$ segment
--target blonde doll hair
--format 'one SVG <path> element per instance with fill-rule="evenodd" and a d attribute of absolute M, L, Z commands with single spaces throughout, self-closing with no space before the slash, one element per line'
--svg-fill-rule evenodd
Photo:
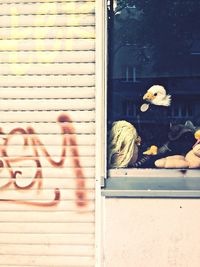
<path fill-rule="evenodd" d="M 134 126 L 130 123 L 126 121 L 122 120 L 123 121 L 117 121 L 112 124 L 112 126 L 109 137 L 108 154 L 108 159 L 109 167 L 115 167 L 113 168 L 120 167 L 127 167 L 133 155 L 135 146 L 135 142 L 137 144 L 138 136 L 137 132 Z"/>

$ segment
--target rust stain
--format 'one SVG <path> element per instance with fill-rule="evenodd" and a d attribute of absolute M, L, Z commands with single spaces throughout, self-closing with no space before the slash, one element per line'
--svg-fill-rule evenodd
<path fill-rule="evenodd" d="M 2 138 L 4 142 L 0 147 L 0 154 L 3 160 L 0 160 L 0 170 L 5 169 L 9 172 L 10 177 L 7 183 L 1 186 L 0 190 L 4 190 L 13 185 L 16 190 L 30 190 L 33 186 L 37 186 L 38 192 L 41 192 L 44 176 L 43 178 L 41 159 L 40 161 L 39 149 L 52 167 L 58 168 L 63 167 L 67 156 L 66 152 L 66 148 L 70 149 L 72 156 L 73 170 L 75 175 L 76 183 L 76 205 L 79 207 L 84 207 L 88 204 L 87 197 L 87 193 L 85 183 L 85 176 L 82 168 L 80 163 L 78 145 L 77 147 L 76 133 L 70 116 L 66 114 L 58 115 L 57 121 L 61 128 L 62 146 L 61 154 L 59 160 L 57 161 L 53 159 L 40 139 L 35 131 L 33 127 L 27 127 L 26 129 L 18 127 L 11 130 L 8 135 L 4 134 L 3 130 L 4 129 L 0 128 L 0 132 L 3 136 Z M 23 139 L 23 148 L 28 147 L 32 149 L 33 155 L 31 159 L 35 164 L 35 168 L 36 168 L 34 176 L 31 180 L 28 185 L 24 186 L 18 184 L 18 178 L 23 175 L 21 170 L 14 171 L 11 165 L 14 162 L 21 162 L 25 161 L 30 160 L 29 156 L 22 156 L 11 158 L 7 152 L 11 138 L 16 135 L 20 135 Z M 54 197 L 52 201 L 44 203 L 31 201 L 20 201 L 12 199 L 0 199 L 0 201 L 31 205 L 35 206 L 48 207 L 58 205 L 61 199 L 61 194 L 59 188 L 55 188 L 54 193 Z"/>

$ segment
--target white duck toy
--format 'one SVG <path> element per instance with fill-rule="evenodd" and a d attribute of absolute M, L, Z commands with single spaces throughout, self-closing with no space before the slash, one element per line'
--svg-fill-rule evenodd
<path fill-rule="evenodd" d="M 164 87 L 160 85 L 152 85 L 154 86 L 150 87 L 143 97 L 143 99 L 151 104 L 159 106 L 170 106 L 171 102 L 171 95 L 168 95 Z M 141 111 L 145 111 L 147 110 L 149 106 L 148 104 L 143 104 L 141 107 Z M 147 109 L 145 110 L 145 106 Z M 143 110 L 142 108 L 143 105 Z"/>

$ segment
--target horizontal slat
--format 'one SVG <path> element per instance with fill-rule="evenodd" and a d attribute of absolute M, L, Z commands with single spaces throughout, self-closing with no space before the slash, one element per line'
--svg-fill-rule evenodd
<path fill-rule="evenodd" d="M 70 166 L 74 165 L 73 160 L 75 161 L 81 157 L 90 157 L 91 160 L 93 155 L 95 155 L 95 147 L 93 146 L 66 146 L 65 149 L 65 156 L 62 156 L 63 150 L 64 150 L 63 146 L 57 147 L 59 146 L 37 146 L 35 150 L 32 145 L 28 146 L 24 146 L 23 144 L 20 146 L 11 146 L 13 145 L 1 146 L 2 147 L 0 148 L 7 152 L 8 157 L 3 157 L 4 160 L 9 160 L 14 166 L 16 159 L 21 159 L 22 162 L 25 161 L 32 161 L 32 166 L 35 167 L 35 161 L 39 158 L 42 163 L 41 164 L 46 160 L 47 161 L 53 160 L 56 162 L 63 160 L 65 161 L 67 159 L 72 162 Z M 30 163 L 28 163 L 24 162 L 25 166 L 30 165 Z M 37 151 L 38 155 L 38 157 L 35 156 L 35 151 Z M 18 162 L 15 163 L 19 166 L 19 165 L 23 163 Z M 50 155 L 46 155 L 47 152 Z M 76 157 L 74 155 L 75 153 Z M 94 160 L 91 161 L 94 162 Z"/>
<path fill-rule="evenodd" d="M 92 256 L 94 253 L 94 246 L 90 245 L 75 245 L 77 246 L 69 245 L 53 245 L 53 247 L 50 243 L 49 245 L 45 245 L 41 244 L 42 245 L 23 245 L 19 246 L 11 245 L 1 246 L 0 244 L 0 255 L 20 255 L 25 256 L 23 255 L 38 256 L 77 256 L 75 255 L 84 256 Z"/>
<path fill-rule="evenodd" d="M 23 87 L 32 86 L 55 86 L 59 87 L 68 86 L 74 87 L 72 86 L 81 86 L 85 87 L 90 86 L 94 86 L 95 84 L 95 76 L 93 75 L 64 75 L 56 76 L 52 75 L 46 76 L 41 76 L 37 75 L 33 76 L 25 75 L 27 76 L 15 76 L 9 75 L 11 76 L 0 76 L 0 85 L 3 86 L 9 86 L 7 87 L 14 86 L 25 86 Z"/>
<path fill-rule="evenodd" d="M 43 87 L 32 87 L 34 88 L 28 87 L 24 87 L 26 88 L 20 87 L 10 87 L 6 88 L 0 87 L 1 97 L 2 98 L 31 98 L 40 98 L 49 99 L 54 98 L 52 99 L 63 98 L 76 98 L 80 99 L 85 98 L 94 98 L 95 96 L 95 91 L 94 87 L 51 87 L 47 88 Z"/>
<path fill-rule="evenodd" d="M 24 265 L 20 265 L 22 264 L 18 265 L 14 264 L 16 265 L 11 264 L 13 265 L 8 264 L 10 265 L 5 264 L 7 265 L 3 265 L 3 267 L 12 267 L 10 266 L 15 267 L 46 267 L 43 265 L 44 266 L 38 265 L 40 266 L 32 265 L 28 265 L 30 266 Z M 86 267 L 91 267 L 89 266 L 93 267 L 95 265 L 86 265 Z M 54 265 L 54 267 L 62 267 L 64 266 L 59 266 L 58 265 Z M 76 265 L 76 266 L 75 265 L 71 266 L 71 264 L 70 267 L 79 267 L 79 266 Z M 69 266 L 67 266 L 65 265 L 64 267 L 69 267 Z M 81 267 L 83 267 L 82 264 Z M 0 266 L 2 266 L 1 264 Z"/>
<path fill-rule="evenodd" d="M 58 112 L 56 111 L 37 111 L 26 111 L 24 108 L 24 111 L 17 111 L 13 108 L 15 111 L 3 112 L 5 111 L 0 111 L 0 124 L 4 122 L 4 123 L 11 122 L 56 122 L 56 118 L 58 117 Z M 70 117 L 72 121 L 85 122 L 90 121 L 94 121 L 95 119 L 95 112 L 93 111 L 87 111 L 81 110 L 83 111 L 70 111 Z M 60 108 L 58 104 L 57 108 L 62 109 L 62 105 Z M 55 104 L 56 106 L 56 102 L 57 101 L 53 100 Z M 6 102 L 11 104 L 11 101 Z M 90 104 L 90 108 L 87 109 L 92 109 Z M 64 109 L 62 110 L 66 109 L 66 104 Z M 22 106 L 18 106 L 19 109 Z M 83 103 L 79 101 L 79 103 L 81 103 L 82 104 Z M 45 102 L 48 103 L 48 101 Z"/>
<path fill-rule="evenodd" d="M 70 39 L 68 38 L 77 39 L 94 39 L 95 37 L 95 29 L 93 26 L 75 27 L 58 27 L 54 26 L 56 27 L 24 27 L 4 28 L 0 28 L 0 39 L 46 39 L 48 38 L 53 39 L 51 38 L 58 39 Z"/>
<path fill-rule="evenodd" d="M 5 222 L 10 222 L 8 223 L 16 222 L 41 223 L 64 223 L 73 222 L 77 223 L 80 222 L 85 222 L 89 223 L 94 222 L 95 217 L 94 212 L 81 213 L 69 211 L 53 211 L 55 212 L 50 211 L 50 212 L 46 210 L 47 211 L 25 211 L 27 212 L 19 211 L 15 212 L 15 211 L 11 212 L 7 211 L 1 211 L 0 222 L 0 223 Z"/>
<path fill-rule="evenodd" d="M 33 51 L 31 50 L 40 51 L 57 51 L 64 50 L 62 51 L 82 50 L 94 50 L 95 48 L 95 44 L 94 40 L 90 39 L 57 39 L 55 42 L 55 39 L 35 39 L 15 40 L 11 40 L 7 39 L 9 40 L 0 40 L 0 51 L 21 51 L 19 50 L 26 51 Z"/>
<path fill-rule="evenodd" d="M 74 188 L 74 183 L 76 183 L 76 179 L 74 179 L 77 177 L 75 173 L 76 170 L 80 170 L 80 168 L 68 168 L 64 167 L 60 168 L 47 167 L 43 167 L 42 169 L 43 177 L 49 177 L 47 178 L 41 179 L 44 184 L 44 189 L 46 183 L 47 185 L 46 189 L 47 188 L 55 188 L 56 184 L 61 186 L 61 188 L 70 188 L 69 186 L 71 183 L 71 188 Z M 37 171 L 36 167 L 28 168 L 19 167 L 15 167 L 15 169 L 13 165 L 13 169 L 16 171 L 21 171 L 23 175 L 17 175 L 19 183 L 24 184 L 24 183 L 29 184 L 34 176 L 35 172 Z M 90 178 L 94 177 L 95 172 L 93 168 L 85 168 L 87 167 L 81 168 L 81 169 L 84 175 L 84 177 Z M 0 185 L 0 187 L 3 182 L 4 184 L 4 178 L 10 177 L 10 174 L 6 170 L 1 168 L 0 171 L 0 178 L 1 176 Z M 94 185 L 93 179 L 87 179 L 85 178 L 86 183 L 87 181 L 87 186 L 93 187 Z M 67 185 L 63 182 L 63 178 L 70 178 L 67 181 Z M 38 177 L 36 181 L 39 181 Z"/>
<path fill-rule="evenodd" d="M 75 75 L 84 74 L 88 75 L 96 73 L 95 72 L 95 67 L 94 63 L 75 63 L 67 64 L 69 63 L 58 64 L 54 63 L 48 64 L 26 64 L 17 64 L 19 63 L 13 64 L 14 63 L 10 64 L 3 64 L 0 69 L 0 75 L 10 74 L 19 75 L 30 75 L 28 74 L 35 75 L 51 75 L 49 74 L 56 75 L 61 75 L 59 74 L 68 75 L 72 75 L 77 74 Z"/>
<path fill-rule="evenodd" d="M 10 133 L 11 130 L 19 128 L 27 129 L 27 127 L 35 128 L 34 129 L 35 133 L 38 134 L 60 134 L 61 132 L 59 125 L 55 123 L 10 123 L 5 123 L 7 124 L 2 124 L 1 127 L 3 128 L 3 132 L 6 134 Z M 95 123 L 91 122 L 92 123 L 79 123 L 73 122 L 75 123 L 67 123 L 67 125 L 69 128 L 73 127 L 76 134 L 94 134 L 95 132 Z"/>
<path fill-rule="evenodd" d="M 26 64 L 33 63 L 52 63 L 56 62 L 61 63 L 66 63 L 87 62 L 94 62 L 95 60 L 95 52 L 93 51 L 65 51 L 59 50 L 61 51 L 47 51 L 49 52 L 43 51 L 18 51 L 12 52 L 11 50 L 8 54 L 8 52 L 0 51 L 0 62 L 3 63 L 28 63 Z M 52 30 L 56 29 L 57 30 L 60 28 L 52 28 Z M 74 32 L 76 32 L 75 27 L 73 31 Z M 29 33 L 33 30 L 29 29 Z M 8 29 L 4 29 L 5 31 L 10 30 Z M 1 27 L 0 30 L 1 32 Z M 40 29 L 42 28 L 37 28 Z"/>
<path fill-rule="evenodd" d="M 33 130 L 34 129 L 35 134 L 38 134 L 43 135 L 47 134 L 54 135 L 52 134 L 59 135 L 61 134 L 61 128 L 58 124 L 49 122 L 50 123 L 2 123 L 1 126 L 3 129 L 4 134 L 8 134 L 13 130 L 21 129 L 22 128 L 26 131 L 27 127 L 29 130 L 30 126 Z M 83 122 L 78 123 L 74 122 L 75 123 L 67 123 L 69 128 L 73 127 L 75 133 L 78 134 L 86 134 L 90 135 L 95 133 L 95 124 L 94 122 L 88 123 L 90 122 L 81 123 Z"/>
<path fill-rule="evenodd" d="M 29 135 L 29 138 L 33 138 L 32 139 L 37 137 L 45 146 L 48 145 L 54 146 L 53 145 L 57 146 L 61 146 L 63 141 L 63 136 L 62 136 L 58 134 L 39 134 L 37 135 Z M 65 135 L 67 139 L 71 138 L 76 140 L 77 145 L 94 145 L 95 143 L 95 135 L 93 134 L 85 134 L 87 135 L 81 134 L 67 134 Z M 21 145 L 25 143 L 23 143 L 24 137 L 27 135 L 8 135 L 5 137 L 9 137 L 10 138 L 8 146 L 11 145 Z M 5 136 L 0 134 L 0 142 L 1 146 L 4 142 L 1 138 L 4 138 Z"/>
<path fill-rule="evenodd" d="M 20 3 L 16 5 L 14 3 L 13 5 L 7 4 L 2 4 L 0 7 L 0 15 L 10 15 L 33 14 L 39 15 L 44 14 L 46 15 L 51 14 L 89 14 L 94 13 L 95 7 L 95 3 L 93 2 L 75 2 L 71 1 L 73 2 L 67 2 L 55 3 L 57 2 L 36 3 L 30 4 L 28 5 L 24 3 Z"/>
<path fill-rule="evenodd" d="M 64 166 L 68 168 L 73 168 L 74 166 L 74 162 L 79 160 L 81 167 L 90 168 L 95 167 L 95 160 L 94 156 L 86 156 L 74 157 L 70 157 L 67 155 L 67 157 L 58 157 L 57 161 L 62 159 L 64 162 Z M 16 163 L 12 162 L 12 166 L 22 167 L 24 168 L 35 167 L 35 163 L 36 157 L 29 157 L 30 160 L 21 161 L 17 162 Z M 47 157 L 41 156 L 39 158 L 40 164 L 41 162 L 42 167 L 49 167 L 50 165 L 49 161 L 47 161 Z M 4 161 L 9 160 L 7 161 L 14 159 L 15 161 L 16 157 L 11 158 L 9 157 L 3 157 Z M 23 148 L 21 147 L 19 147 L 19 150 Z M 67 153 L 68 155 L 68 147 L 67 149 Z M 9 149 L 8 150 L 9 152 Z"/>
<path fill-rule="evenodd" d="M 39 256 L 23 256 L 23 257 L 20 255 L 16 256 L 6 255 L 1 255 L 1 259 L 0 266 L 6 267 L 9 266 L 16 267 L 14 266 L 27 267 L 31 266 L 38 267 L 47 267 L 51 266 L 56 267 L 92 267 L 96 264 L 93 257 L 83 256 Z"/>
<path fill-rule="evenodd" d="M 56 122 L 56 118 L 59 112 L 55 111 L 35 111 L 33 112 L 29 111 L 23 112 L 25 111 L 14 111 L 6 112 L 0 111 L 0 124 L 2 123 L 15 122 L 21 122 L 19 123 L 26 122 Z M 91 122 L 95 120 L 95 112 L 93 111 L 71 111 L 70 113 L 70 117 L 72 121 L 79 122 Z"/>
<path fill-rule="evenodd" d="M 37 2 L 42 3 L 47 3 L 45 2 L 51 3 L 51 2 L 55 3 L 70 2 L 81 2 L 79 1 L 86 2 L 93 2 L 91 1 L 95 2 L 95 0 L 0 0 L 0 5 L 1 3 L 4 4 L 14 4 L 12 3 L 19 4 L 24 3 L 28 4 L 39 3 Z"/>
<path fill-rule="evenodd" d="M 49 177 L 43 174 L 43 178 L 34 178 L 34 173 L 35 175 L 36 170 L 31 169 L 28 173 L 30 175 L 25 175 L 26 170 L 18 168 L 17 167 L 17 171 L 22 171 L 22 175 L 16 175 L 18 176 L 15 180 L 17 185 L 20 191 L 20 188 L 25 190 L 24 192 L 37 189 L 39 183 L 41 183 L 42 189 L 39 191 L 44 191 L 47 189 L 52 190 L 51 196 L 55 196 L 54 192 L 55 188 L 64 189 L 76 190 L 79 182 L 79 184 L 83 184 L 84 181 L 83 190 L 89 189 L 88 190 L 94 189 L 95 185 L 94 176 L 87 176 L 85 171 L 85 177 L 79 178 L 72 174 L 71 175 L 63 173 L 60 171 L 53 169 L 52 170 L 53 174 Z M 5 185 L 9 182 L 11 182 L 11 179 L 8 174 L 6 179 L 6 176 L 1 176 L 1 180 L 0 187 L 3 187 Z M 14 185 L 11 184 L 6 190 L 11 190 L 15 189 Z M 56 170 L 58 174 L 56 177 Z M 4 192 L 4 189 L 2 189 L 2 192 Z M 32 186 L 30 185 L 34 182 Z M 37 190 L 36 192 L 36 197 L 37 195 Z M 30 188 L 26 187 L 30 186 Z M 38 197 L 39 199 L 39 194 Z"/>
<path fill-rule="evenodd" d="M 14 199 L 14 197 L 9 199 L 5 197 L 0 199 L 0 212 L 6 211 L 13 212 L 28 212 L 32 211 L 39 212 L 51 211 L 52 212 L 59 211 L 83 213 L 88 213 L 94 212 L 95 209 L 94 200 L 89 200 L 87 197 L 87 193 L 84 191 L 80 191 L 85 194 L 85 198 L 83 199 L 65 200 L 59 199 L 55 199 L 56 197 L 52 189 L 51 197 L 53 198 L 50 200 L 42 200 L 38 198 L 39 199 L 30 200 L 26 200 Z M 26 194 L 28 194 L 30 190 L 26 190 Z M 40 223 L 46 224 L 46 222 L 41 222 L 40 220 Z M 36 198 L 38 194 L 36 191 Z M 74 193 L 76 197 L 76 192 L 74 192 Z M 78 230 L 77 233 L 79 233 Z"/>
<path fill-rule="evenodd" d="M 60 15 L 54 14 L 56 15 L 32 15 L 28 16 L 24 15 L 16 16 L 12 16 L 12 20 L 10 16 L 0 16 L 0 27 L 26 27 L 26 26 L 30 27 L 34 26 L 35 27 L 41 27 L 70 26 L 79 26 L 77 27 L 84 26 L 91 26 L 95 25 L 95 16 L 93 15 L 81 14 L 83 15 L 76 15 L 72 14 L 70 15 L 62 14 L 64 15 Z"/>
<path fill-rule="evenodd" d="M 47 202 L 53 201 L 57 193 L 55 190 L 57 187 L 60 195 L 61 190 L 63 196 L 65 193 L 65 197 L 59 196 L 60 197 L 59 201 L 62 201 L 70 204 L 70 203 L 74 204 L 73 200 L 75 201 L 77 196 L 76 195 L 76 191 L 80 183 L 83 191 L 86 195 L 90 196 L 90 192 L 94 192 L 93 191 L 95 187 L 95 183 L 94 178 L 79 178 L 61 177 L 59 176 L 55 178 L 45 178 L 47 177 L 39 178 L 34 178 L 34 176 L 28 178 L 20 177 L 19 176 L 15 180 L 15 185 L 10 183 L 12 182 L 10 177 L 4 178 L 1 175 L 1 182 L 0 186 L 1 192 L 0 200 L 9 199 L 10 196 L 11 192 L 14 195 L 10 199 L 14 199 L 15 195 L 17 194 L 16 199 L 24 200 L 22 194 L 24 194 L 24 198 L 27 199 L 31 198 L 36 201 Z M 71 194 L 69 191 L 69 197 L 67 200 L 67 190 L 71 191 Z M 49 193 L 49 198 L 50 199 L 46 200 L 47 193 Z M 41 184 L 41 189 L 38 189 L 39 183 Z M 7 185 L 6 189 L 2 187 L 5 185 Z M 16 194 L 13 193 L 16 189 Z M 91 199 L 88 197 L 88 201 Z M 74 191 L 74 197 L 73 194 L 73 189 Z M 0 208 L 1 211 L 1 205 Z M 22 175 L 23 177 L 23 172 Z M 29 196 L 30 193 L 30 198 Z"/>
<path fill-rule="evenodd" d="M 0 225 L 0 233 L 51 233 L 90 233 L 88 234 L 94 233 L 94 223 L 32 223 L 34 222 L 27 223 L 29 222 L 23 223 L 14 223 L 7 222 L 5 223 L 1 222 Z"/>
<path fill-rule="evenodd" d="M 52 201 L 54 194 L 54 190 L 48 189 L 43 190 L 38 195 L 38 189 L 34 189 L 23 191 L 17 190 L 12 188 L 7 190 L 1 190 L 1 195 L 0 199 L 13 199 L 17 201 L 46 201 L 44 202 Z M 34 213 L 34 211 L 27 211 L 24 216 L 16 218 L 16 220 L 21 221 L 26 220 L 24 221 L 29 221 L 29 219 L 32 218 L 30 221 L 59 221 L 57 222 L 66 221 L 74 221 L 76 217 L 79 220 L 79 215 L 87 213 L 80 213 L 76 211 L 69 211 L 61 212 L 56 210 L 53 212 L 48 210 L 42 211 L 41 217 L 37 217 L 38 212 Z M 61 196 L 61 201 L 72 201 L 70 200 L 76 201 L 77 198 L 75 189 L 59 189 Z M 15 212 L 10 213 L 5 211 L 5 215 L 0 216 L 0 221 L 12 221 L 13 215 L 14 217 Z M 87 200 L 90 201 L 95 199 L 95 191 L 92 189 L 85 189 L 86 194 L 87 196 Z M 92 218 L 93 215 L 90 216 L 91 212 L 87 212 L 88 217 L 80 216 L 80 219 L 84 221 L 84 217 L 87 221 L 89 217 Z M 62 218 L 61 214 L 65 214 L 64 218 Z M 29 217 L 28 212 L 31 213 Z M 28 218 L 24 219 L 27 215 Z M 58 212 L 58 216 L 56 215 Z"/>
<path fill-rule="evenodd" d="M 18 265 L 14 264 L 16 265 L 11 264 L 13 265 L 3 265 L 3 267 L 12 267 L 10 266 L 15 267 L 26 267 L 28 266 L 26 265 L 20 265 L 22 264 Z M 39 266 L 34 265 L 30 265 L 27 267 L 46 267 L 43 265 L 44 266 L 39 265 Z M 59 266 L 58 265 L 54 265 L 54 267 L 55 267 L 64 267 L 59 265 Z M 89 266 L 93 267 L 95 265 L 88 265 L 85 267 L 91 267 Z M 73 267 L 79 267 L 80 266 L 75 265 L 77 266 L 73 265 Z M 69 267 L 69 266 L 63 266 L 65 267 Z M 71 267 L 72 267 L 71 264 L 70 267 Z M 83 267 L 82 264 L 81 267 Z M 2 266 L 1 264 L 0 266 Z"/>
<path fill-rule="evenodd" d="M 93 110 L 95 107 L 95 103 L 94 99 L 83 99 L 80 101 L 76 99 L 56 99 L 52 101 L 48 101 L 43 99 L 38 100 L 32 99 L 27 99 L 23 100 L 15 99 L 7 101 L 0 98 L 0 111 L 7 110 L 11 110 L 9 111 L 16 110 L 25 110 L 23 111 L 33 110 L 37 111 L 40 110 L 44 110 L 48 111 L 50 110 L 54 111 L 58 110 L 62 111 L 63 110 Z"/>
<path fill-rule="evenodd" d="M 70 201 L 72 200 L 64 201 L 60 200 L 56 202 L 54 199 L 53 191 L 52 194 L 52 200 L 50 201 L 43 201 L 39 200 L 31 201 L 20 201 L 16 200 L 12 201 L 14 199 L 8 200 L 10 201 L 2 200 L 0 202 L 0 212 L 4 211 L 15 212 L 19 212 L 37 211 L 37 212 L 41 211 L 45 212 L 47 210 L 52 212 L 59 211 L 66 211 L 70 212 L 70 211 L 82 213 L 90 213 L 95 211 L 95 207 L 93 199 L 92 201 L 86 199 L 81 203 L 85 204 L 81 206 L 77 204 L 76 200 Z M 48 230 L 47 229 L 45 233 L 62 233 L 62 229 L 56 229 L 56 227 L 54 231 Z M 79 232 L 79 231 L 78 227 L 75 232 L 67 231 L 67 224 L 64 233 L 84 233 L 81 231 Z M 43 231 L 31 230 L 27 232 L 29 233 L 39 233 Z M 12 231 L 13 233 L 22 231 L 15 229 L 15 226 Z M 47 223 L 40 223 L 40 225 L 47 225 Z M 0 233 L 5 233 L 2 228 L 2 232 L 0 229 Z M 90 233 L 94 233 L 94 231 L 90 231 Z M 52 223 L 52 228 L 54 223 Z M 30 226 L 31 228 L 31 224 L 30 222 Z M 0 227 L 2 227 L 1 223 Z M 28 192 L 25 193 L 28 194 Z M 64 222 L 63 225 L 65 224 Z"/>
<path fill-rule="evenodd" d="M 56 244 L 65 245 L 63 244 L 79 245 L 83 245 L 87 244 L 89 245 L 94 244 L 94 235 L 92 234 L 63 234 L 65 233 L 59 234 L 46 234 L 42 233 L 38 234 L 31 234 L 25 233 L 27 234 L 21 233 L 17 234 L 16 232 L 15 234 L 9 233 L 0 233 L 0 236 L 1 244 L 20 244 L 18 245 L 25 244 L 42 244 L 46 245 L 51 244 L 51 245 Z"/>
<path fill-rule="evenodd" d="M 36 157 L 34 158 L 35 155 L 34 150 L 32 145 L 28 146 L 22 146 L 24 145 L 18 146 L 14 146 L 10 145 L 4 146 L 2 144 L 1 149 L 6 149 L 7 154 L 11 162 L 13 156 L 14 157 L 24 157 L 24 156 L 31 159 L 31 158 L 35 159 Z M 48 160 L 49 156 L 45 155 L 47 153 L 45 152 L 49 153 L 50 157 L 54 159 L 58 161 L 59 161 L 62 156 L 63 150 L 63 146 L 42 146 L 36 145 L 36 149 L 40 157 L 41 156 L 42 156 Z M 83 146 L 85 145 L 79 146 L 75 146 L 67 145 L 65 151 L 66 149 L 65 157 L 73 157 L 75 156 L 73 155 L 78 153 L 79 156 L 94 156 L 95 152 L 95 146 Z"/>

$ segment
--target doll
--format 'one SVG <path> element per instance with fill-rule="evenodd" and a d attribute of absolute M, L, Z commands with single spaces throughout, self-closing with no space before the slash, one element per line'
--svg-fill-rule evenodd
<path fill-rule="evenodd" d="M 124 168 L 129 166 L 136 162 L 138 157 L 138 147 L 140 144 L 141 139 L 138 135 L 136 128 L 130 123 L 124 120 L 120 121 L 113 122 L 111 130 L 109 136 L 108 155 L 108 159 L 109 167 L 114 168 Z"/>

